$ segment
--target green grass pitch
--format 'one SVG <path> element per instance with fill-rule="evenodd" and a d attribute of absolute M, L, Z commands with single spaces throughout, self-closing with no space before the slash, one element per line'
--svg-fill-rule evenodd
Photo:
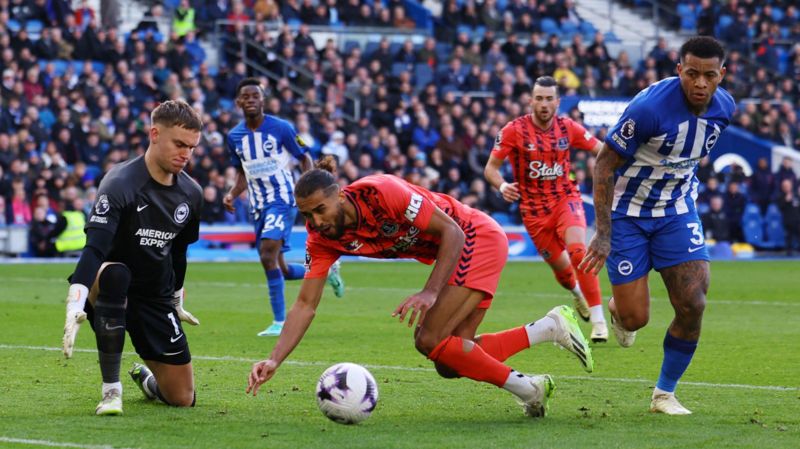
<path fill-rule="evenodd" d="M 632 348 L 621 349 L 613 338 L 605 345 L 594 345 L 595 373 L 586 375 L 573 355 L 550 345 L 536 346 L 515 356 L 507 363 L 523 373 L 552 373 L 558 387 L 546 419 L 527 419 L 510 394 L 488 384 L 438 378 L 429 362 L 414 350 L 410 330 L 389 316 L 396 305 L 423 284 L 431 268 L 411 263 L 344 263 L 347 297 L 337 300 L 327 288 L 315 320 L 303 342 L 256 398 L 245 396 L 246 379 L 252 363 L 269 354 L 275 339 L 255 337 L 271 320 L 263 272 L 256 263 L 190 264 L 187 281 L 187 308 L 203 322 L 199 327 L 185 326 L 194 358 L 198 403 L 195 409 L 176 409 L 147 402 L 124 373 L 124 416 L 101 418 L 93 415 L 99 397 L 100 379 L 93 334 L 86 323 L 78 336 L 76 356 L 65 362 L 60 352 L 67 275 L 74 268 L 73 264 L 0 266 L 0 447 L 161 448 L 583 448 L 800 448 L 800 300 L 798 296 L 800 261 L 784 262 L 722 262 L 712 264 L 712 282 L 700 346 L 677 392 L 679 398 L 695 415 L 672 417 L 648 413 L 650 392 L 660 369 L 662 336 L 673 314 L 659 275 L 651 272 L 651 319 Z M 493 332 L 536 320 L 557 304 L 569 302 L 569 294 L 561 289 L 544 263 L 510 263 L 505 269 L 498 294 L 480 330 Z M 372 417 L 355 427 L 329 422 L 317 409 L 314 397 L 315 381 L 325 368 L 342 360 L 367 365 L 379 383 L 380 401 Z M 137 359 L 128 340 L 122 365 L 125 372 Z M 291 303 L 298 292 L 299 282 L 288 282 L 287 297 Z M 602 278 L 605 298 L 610 291 L 605 274 Z"/>

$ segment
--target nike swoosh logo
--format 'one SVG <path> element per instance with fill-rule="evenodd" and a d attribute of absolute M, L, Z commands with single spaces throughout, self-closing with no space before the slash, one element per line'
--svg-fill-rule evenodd
<path fill-rule="evenodd" d="M 692 253 L 704 248 L 704 246 L 699 246 L 701 247 L 689 248 L 688 251 L 690 253 Z"/>
<path fill-rule="evenodd" d="M 106 330 L 110 331 L 118 329 L 124 329 L 125 326 L 117 326 L 109 327 L 109 325 L 110 324 L 106 323 L 105 328 Z"/>
<path fill-rule="evenodd" d="M 171 337 L 170 340 L 173 343 L 177 341 L 184 336 L 184 334 L 180 334 L 178 337 Z"/>
<path fill-rule="evenodd" d="M 146 208 L 150 204 L 146 204 L 142 206 L 137 206 L 137 212 L 139 212 Z"/>
<path fill-rule="evenodd" d="M 171 356 L 180 354 L 185 351 L 182 350 L 177 352 L 171 353 L 164 353 L 161 355 L 167 356 Z"/>

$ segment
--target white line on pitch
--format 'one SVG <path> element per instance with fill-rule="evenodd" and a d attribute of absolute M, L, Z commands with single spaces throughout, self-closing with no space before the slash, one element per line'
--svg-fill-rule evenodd
<path fill-rule="evenodd" d="M 41 446 L 54 447 L 62 447 L 86 449 L 117 449 L 113 446 L 107 445 L 97 445 L 63 442 L 59 442 L 44 440 L 25 439 L 0 436 L 0 442 L 5 442 L 10 443 Z"/>
<path fill-rule="evenodd" d="M 704 387 L 759 390 L 780 391 L 800 391 L 798 387 L 738 384 L 727 384 L 685 381 L 680 381 L 681 385 Z M 648 379 L 595 377 L 591 376 L 579 376 L 559 375 L 558 377 L 563 379 L 631 383 L 651 383 L 655 381 Z M 401 366 L 368 364 L 363 364 L 367 368 L 417 372 L 434 372 L 434 368 Z M 196 360 L 254 363 L 256 359 L 229 356 L 205 356 L 191 355 Z M 0 349 L 14 349 L 56 351 L 61 352 L 61 348 L 42 346 L 10 345 L 0 343 Z M 313 361 L 315 362 L 288 360 L 282 364 L 297 366 L 330 366 L 333 362 Z M 95 349 L 74 348 L 75 353 L 96 353 Z M 139 356 L 135 353 L 126 352 L 124 356 Z"/>
<path fill-rule="evenodd" d="M 800 301 L 794 302 L 779 302 L 759 300 L 736 300 L 716 299 L 712 297 L 708 299 L 709 305 L 740 305 L 794 307 L 800 307 Z M 233 282 L 193 281 L 188 281 L 189 286 L 209 287 L 230 288 L 251 288 L 264 289 L 264 283 L 250 283 L 246 282 L 238 283 Z M 505 292 L 500 291 L 495 295 L 499 298 L 508 297 L 541 298 L 571 298 L 568 292 L 562 293 Z M 348 286 L 346 290 L 351 291 L 409 294 L 419 290 L 412 288 L 386 287 L 354 286 Z M 0 278 L 3 281 L 41 283 L 45 282 L 66 284 L 66 279 L 45 279 L 21 277 Z M 650 297 L 653 302 L 666 301 L 668 298 Z"/>

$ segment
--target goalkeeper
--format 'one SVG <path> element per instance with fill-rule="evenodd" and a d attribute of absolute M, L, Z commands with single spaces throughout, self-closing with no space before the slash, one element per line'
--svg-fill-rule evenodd
<path fill-rule="evenodd" d="M 63 351 L 67 358 L 72 356 L 76 336 L 81 322 L 88 320 L 95 333 L 102 379 L 102 399 L 96 408 L 96 415 L 122 415 L 122 385 L 120 381 L 120 367 L 126 329 L 136 351 L 146 364 L 135 364 L 129 374 L 148 399 L 157 399 L 172 406 L 193 406 L 195 399 L 191 354 L 180 321 L 196 325 L 200 322 L 182 308 L 187 246 L 199 238 L 199 216 L 203 201 L 201 188 L 183 170 L 200 140 L 202 124 L 199 114 L 183 101 L 167 101 L 154 109 L 151 115 L 150 144 L 144 155 L 118 165 L 111 169 L 100 184 L 96 201 L 86 228 L 86 245 L 70 281 L 63 338 Z"/>

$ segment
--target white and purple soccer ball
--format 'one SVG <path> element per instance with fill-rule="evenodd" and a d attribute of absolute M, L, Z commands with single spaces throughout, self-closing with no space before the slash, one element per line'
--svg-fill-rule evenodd
<path fill-rule="evenodd" d="M 321 412 L 330 419 L 340 424 L 356 424 L 368 418 L 377 405 L 378 397 L 378 389 L 375 379 L 368 370 L 359 365 L 351 363 L 339 363 L 325 370 L 319 379 L 316 390 L 317 403 Z"/>

